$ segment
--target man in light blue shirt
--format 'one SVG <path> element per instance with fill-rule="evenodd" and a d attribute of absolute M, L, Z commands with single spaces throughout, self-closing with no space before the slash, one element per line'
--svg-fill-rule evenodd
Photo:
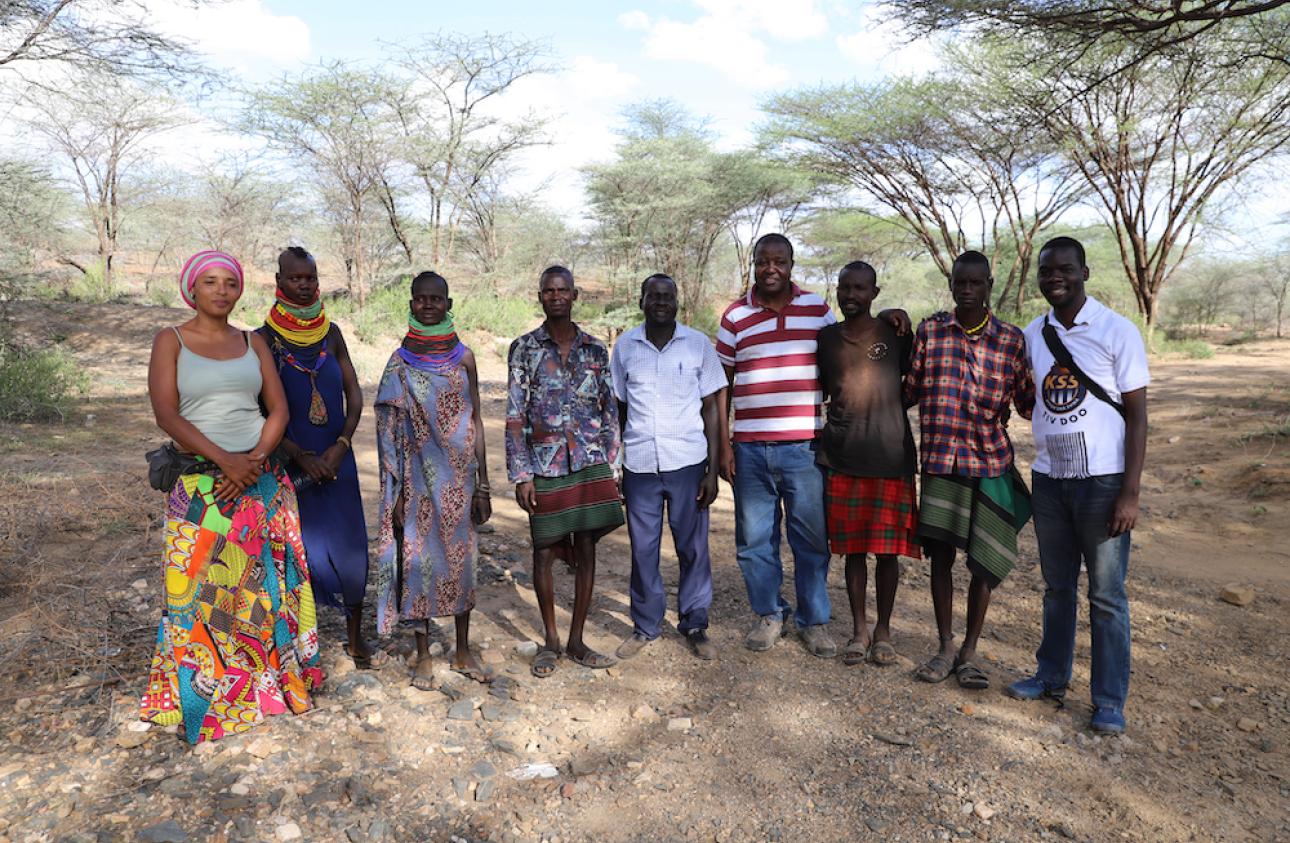
<path fill-rule="evenodd" d="M 625 333 L 614 346 L 610 362 L 625 452 L 622 488 L 632 549 L 631 604 L 634 632 L 617 648 L 619 658 L 630 658 L 659 636 L 667 600 L 660 572 L 660 542 L 665 508 L 679 562 L 678 629 L 697 656 L 705 660 L 715 658 L 715 650 L 706 633 L 713 589 L 708 548 L 709 507 L 717 495 L 717 460 L 720 437 L 719 394 L 726 386 L 726 378 L 713 346 L 706 336 L 677 322 L 677 286 L 668 275 L 656 274 L 643 281 L 640 302 L 645 322 Z"/>

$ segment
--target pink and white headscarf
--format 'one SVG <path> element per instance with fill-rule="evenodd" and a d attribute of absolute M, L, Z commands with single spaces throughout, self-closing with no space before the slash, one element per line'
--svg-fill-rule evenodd
<path fill-rule="evenodd" d="M 214 267 L 225 268 L 232 272 L 236 278 L 240 289 L 243 283 L 243 271 L 238 261 L 230 255 L 216 250 L 205 250 L 197 253 L 188 259 L 181 272 L 179 282 L 181 297 L 190 308 L 197 309 L 193 293 L 196 282 L 206 271 Z"/>

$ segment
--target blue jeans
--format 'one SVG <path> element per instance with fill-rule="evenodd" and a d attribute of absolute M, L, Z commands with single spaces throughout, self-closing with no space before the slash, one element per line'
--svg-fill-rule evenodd
<path fill-rule="evenodd" d="M 1055 479 L 1033 471 L 1031 500 L 1042 571 L 1046 586 L 1043 601 L 1043 639 L 1037 651 L 1037 678 L 1051 688 L 1065 688 L 1071 677 L 1076 632 L 1077 586 L 1082 562 L 1087 569 L 1092 647 L 1090 692 L 1093 705 L 1122 711 L 1127 697 L 1130 674 L 1130 627 L 1128 602 L 1125 584 L 1131 541 L 1128 533 L 1113 538 L 1108 535 L 1108 523 L 1124 477 L 1120 474 L 1095 476 L 1087 479 Z"/>
<path fill-rule="evenodd" d="M 685 468 L 653 474 L 624 471 L 623 486 L 632 556 L 630 610 L 635 632 L 651 640 L 658 638 L 666 606 L 666 595 L 660 571 L 660 547 L 665 505 L 667 517 L 679 563 L 678 610 L 678 629 L 683 635 L 693 630 L 706 629 L 713 593 L 708 543 L 709 509 L 699 509 L 696 499 L 706 472 L 706 462 Z"/>
<path fill-rule="evenodd" d="M 829 561 L 825 516 L 823 471 L 816 465 L 813 442 L 734 442 L 737 559 L 744 577 L 751 607 L 759 615 L 778 615 L 787 618 L 792 609 L 780 593 L 784 573 L 779 553 L 781 520 L 784 525 L 794 558 L 797 607 L 794 617 L 799 627 L 828 623 L 831 609 L 826 585 Z"/>

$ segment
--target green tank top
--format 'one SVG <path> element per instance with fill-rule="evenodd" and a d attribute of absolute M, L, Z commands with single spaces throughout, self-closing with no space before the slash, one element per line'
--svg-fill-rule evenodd
<path fill-rule="evenodd" d="M 259 359 L 244 331 L 248 349 L 242 356 L 228 360 L 216 360 L 196 354 L 187 348 L 179 331 L 175 328 L 181 347 L 177 363 L 177 383 L 180 415 L 195 426 L 205 436 L 222 449 L 232 452 L 248 452 L 258 444 L 264 421 L 257 399 L 263 384 Z"/>

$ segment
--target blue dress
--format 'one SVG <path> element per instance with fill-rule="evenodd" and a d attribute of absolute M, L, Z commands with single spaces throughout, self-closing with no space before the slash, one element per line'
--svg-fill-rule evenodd
<path fill-rule="evenodd" d="M 361 607 L 367 585 L 368 565 L 367 535 L 355 459 L 350 448 L 342 459 L 335 480 L 322 483 L 306 482 L 297 491 L 303 539 L 312 587 L 317 603 L 348 610 Z M 288 351 L 298 364 L 312 371 L 326 342 L 303 348 L 288 344 L 266 326 L 258 329 L 272 350 L 287 399 L 289 418 L 285 437 L 303 449 L 320 455 L 344 433 L 345 407 L 341 367 L 333 354 L 328 353 L 316 375 L 317 388 L 326 408 L 326 423 L 318 426 L 309 420 L 313 389 L 310 375 L 286 361 Z"/>

